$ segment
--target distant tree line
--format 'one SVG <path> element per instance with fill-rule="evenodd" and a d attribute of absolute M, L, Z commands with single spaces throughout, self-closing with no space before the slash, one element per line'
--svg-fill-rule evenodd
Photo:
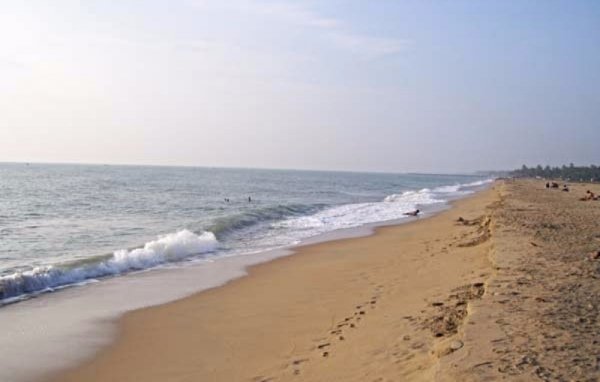
<path fill-rule="evenodd" d="M 524 165 L 519 169 L 512 172 L 511 175 L 515 177 L 540 177 L 548 179 L 558 179 L 570 181 L 595 182 L 600 181 L 600 167 L 595 165 L 585 166 L 576 166 L 572 163 L 567 166 L 555 167 L 537 165 L 536 167 L 528 167 Z"/>

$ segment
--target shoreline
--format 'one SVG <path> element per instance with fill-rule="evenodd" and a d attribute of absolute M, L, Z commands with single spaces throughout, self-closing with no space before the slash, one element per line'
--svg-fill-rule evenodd
<path fill-rule="evenodd" d="M 145 270 L 122 277 L 110 278 L 102 281 L 64 289 L 56 293 L 47 294 L 3 307 L 0 322 L 6 330 L 0 334 L 0 343 L 13 350 L 4 359 L 0 377 L 17 382 L 35 381 L 58 370 L 68 369 L 88 360 L 114 342 L 118 328 L 117 322 L 128 312 L 180 300 L 209 289 L 220 287 L 237 278 L 246 276 L 249 267 L 293 254 L 298 248 L 325 242 L 371 236 L 378 227 L 402 225 L 418 220 L 414 218 L 401 219 L 367 224 L 356 227 L 336 230 L 305 239 L 298 244 L 248 255 L 228 256 L 204 263 Z M 451 208 L 454 202 L 473 195 L 455 196 L 442 203 L 424 206 L 424 214 L 419 219 L 428 219 Z M 22 368 L 21 358 L 34 356 L 38 360 L 35 367 Z M 47 318 L 42 326 L 37 319 L 40 315 Z M 63 345 L 57 349 L 55 341 L 60 341 Z"/>
<path fill-rule="evenodd" d="M 198 292 L 188 297 L 164 304 L 141 309 L 127 313 L 119 319 L 119 334 L 115 342 L 100 352 L 90 360 L 83 362 L 83 365 L 93 365 L 96 360 L 101 359 L 112 352 L 122 343 L 124 335 L 129 331 L 127 322 L 134 316 L 143 315 L 156 309 L 160 310 L 167 309 L 171 306 L 203 296 L 221 293 L 219 291 L 234 288 L 244 280 L 256 280 L 259 274 L 265 272 L 261 269 L 276 268 L 282 264 L 303 256 L 307 252 L 317 251 L 351 242 L 359 241 L 379 237 L 383 231 L 389 230 L 393 231 L 407 227 L 425 225 L 432 220 L 451 212 L 459 214 L 460 210 L 455 211 L 457 205 L 461 205 L 473 199 L 480 199 L 484 195 L 489 194 L 494 186 L 486 190 L 480 191 L 473 195 L 469 195 L 464 198 L 449 202 L 450 206 L 432 216 L 421 220 L 406 222 L 400 224 L 371 227 L 361 227 L 360 230 L 368 236 L 362 236 L 349 238 L 345 237 L 311 244 L 306 244 L 289 248 L 294 256 L 285 256 L 247 267 L 247 276 L 233 279 L 220 286 Z M 69 375 L 73 375 L 73 369 L 67 369 L 66 374 L 63 372 L 44 377 L 40 380 L 69 380 Z M 91 374 L 84 377 L 80 376 L 75 378 L 90 380 Z M 313 260 L 322 260 L 313 255 Z M 95 371 L 94 375 L 100 375 Z M 97 380 L 103 380 L 99 376 Z"/>
<path fill-rule="evenodd" d="M 399 224 L 406 222 L 407 217 L 397 213 L 404 209 L 397 206 L 382 213 L 376 210 L 369 210 L 365 220 L 360 215 L 350 223 L 341 218 L 342 223 L 322 223 L 323 229 L 317 223 L 314 227 L 311 222 L 301 222 L 295 230 L 301 234 L 286 237 L 286 231 L 281 235 L 285 241 L 277 240 L 277 235 L 258 235 L 257 246 L 244 246 L 237 248 L 227 241 L 227 237 L 217 238 L 212 228 L 198 232 L 191 231 L 187 228 L 177 227 L 158 235 L 151 235 L 140 241 L 144 243 L 90 257 L 84 260 L 79 259 L 52 264 L 41 265 L 28 271 L 15 270 L 0 278 L 0 308 L 58 291 L 123 276 L 134 275 L 141 272 L 181 266 L 228 257 L 255 255 L 274 251 L 290 249 L 310 243 L 331 240 L 340 237 L 351 237 L 367 235 L 374 227 Z M 374 205 L 387 202 L 403 204 L 405 211 L 419 207 L 425 215 L 448 208 L 450 203 L 486 187 L 493 180 L 488 178 L 474 182 L 420 189 L 404 191 L 400 194 L 389 194 L 383 200 L 329 206 L 315 213 L 316 219 L 337 220 L 338 215 L 327 216 L 327 212 L 342 207 L 365 207 L 370 208 Z M 168 259 L 169 254 L 160 250 L 160 246 L 172 247 L 178 244 L 192 246 L 189 242 L 196 248 L 184 248 L 175 256 L 179 259 Z M 145 251 L 144 255 L 151 259 L 145 264 L 138 261 L 140 251 Z M 356 213 L 351 209 L 347 211 L 336 211 L 342 215 Z M 289 219 L 284 215 L 278 223 L 284 224 Z M 310 214 L 290 219 L 310 218 Z M 132 261 L 135 265 L 130 265 L 127 261 Z M 227 249 L 221 250 L 223 244 Z M 265 243 L 260 241 L 269 238 Z M 120 256 L 115 258 L 117 251 Z M 396 211 L 390 214 L 390 210 Z"/>

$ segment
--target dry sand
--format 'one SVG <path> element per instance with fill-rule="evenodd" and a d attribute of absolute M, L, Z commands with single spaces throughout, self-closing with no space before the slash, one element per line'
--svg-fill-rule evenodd
<path fill-rule="evenodd" d="M 576 199 L 586 191 L 578 186 L 570 193 L 544 189 L 541 181 L 498 182 L 490 189 L 456 203 L 453 208 L 429 219 L 416 219 L 414 223 L 381 228 L 371 237 L 341 240 L 302 247 L 293 255 L 251 268 L 250 276 L 169 304 L 131 312 L 120 320 L 120 334 L 116 343 L 79 367 L 45 379 L 55 381 L 350 381 L 459 380 L 530 380 L 537 378 L 552 380 L 597 380 L 599 376 L 598 324 L 600 259 L 596 260 L 586 254 L 600 248 L 600 201 L 581 202 Z"/>
<path fill-rule="evenodd" d="M 445 381 L 480 381 L 494 380 L 529 381 L 535 380 L 554 381 L 600 381 L 600 201 L 580 201 L 587 189 L 600 194 L 600 184 L 571 184 L 569 192 L 545 189 L 543 181 L 520 180 L 505 182 L 496 186 L 501 198 L 493 208 L 490 258 L 493 262 L 494 272 L 486 282 L 486 292 L 482 299 L 475 301 L 470 305 L 468 323 L 463 328 L 464 351 L 455 353 L 441 360 L 437 379 Z"/>

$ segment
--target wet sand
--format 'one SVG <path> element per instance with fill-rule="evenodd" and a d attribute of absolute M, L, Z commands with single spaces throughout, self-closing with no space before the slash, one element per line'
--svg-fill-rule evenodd
<path fill-rule="evenodd" d="M 454 208 L 427 219 L 415 219 L 414 223 L 379 228 L 373 236 L 327 242 L 299 248 L 296 254 L 250 268 L 249 276 L 172 303 L 131 312 L 120 319 L 118 341 L 79 367 L 43 379 L 54 381 L 310 381 L 479 380 L 548 378 L 598 378 L 598 289 L 599 261 L 586 254 L 600 247 L 598 224 L 600 202 L 581 202 L 576 199 L 586 191 L 578 186 L 570 193 L 543 189 L 542 182 L 496 182 L 490 189 L 454 203 Z"/>

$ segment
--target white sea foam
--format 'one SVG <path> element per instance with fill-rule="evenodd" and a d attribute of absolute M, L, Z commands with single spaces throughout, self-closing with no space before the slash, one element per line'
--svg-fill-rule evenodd
<path fill-rule="evenodd" d="M 333 230 L 356 227 L 371 223 L 387 221 L 405 218 L 404 213 L 413 210 L 419 206 L 445 202 L 443 199 L 436 199 L 433 192 L 428 189 L 423 189 L 419 191 L 407 191 L 400 194 L 395 194 L 387 196 L 383 201 L 379 202 L 349 204 L 328 208 L 313 215 L 293 218 L 274 224 L 276 228 L 292 228 L 311 231 L 311 234 L 317 234 Z"/>
<path fill-rule="evenodd" d="M 114 267 L 118 272 L 134 269 L 143 269 L 167 262 L 176 261 L 192 255 L 200 254 L 214 251 L 218 246 L 217 240 L 212 232 L 204 232 L 200 235 L 196 235 L 188 230 L 181 230 L 181 231 L 163 236 L 153 241 L 146 243 L 143 248 L 139 248 L 131 250 L 120 250 L 115 252 L 113 258 L 106 264 L 110 267 Z"/>
<path fill-rule="evenodd" d="M 407 208 L 412 208 L 419 204 L 429 204 L 441 202 L 443 200 L 436 199 L 434 194 L 429 188 L 424 188 L 418 191 L 406 191 L 400 194 L 395 194 L 389 195 L 384 198 L 384 202 L 393 203 L 397 203 L 395 207 L 399 207 L 401 204 L 407 206 Z"/>
<path fill-rule="evenodd" d="M 461 185 L 459 184 L 454 184 L 456 185 L 441 186 L 434 189 L 435 192 L 442 193 L 455 193 L 460 191 Z"/>
<path fill-rule="evenodd" d="M 463 195 L 471 193 L 477 188 L 485 185 L 490 183 L 494 181 L 494 179 L 487 179 L 468 183 L 443 186 L 438 187 L 433 190 L 436 193 L 443 193 L 459 195 Z"/>
<path fill-rule="evenodd" d="M 491 178 L 489 179 L 488 179 L 477 181 L 470 183 L 464 184 L 463 187 L 476 187 L 485 185 L 493 182 L 494 180 L 495 179 Z"/>
<path fill-rule="evenodd" d="M 187 257 L 215 251 L 218 246 L 218 242 L 213 233 L 207 232 L 198 235 L 188 230 L 181 231 L 159 237 L 155 240 L 146 243 L 144 247 L 131 250 L 122 249 L 114 252 L 112 256 L 104 260 L 77 266 L 51 266 L 37 267 L 28 271 L 15 273 L 11 275 L 0 277 L 0 301 L 10 302 L 18 296 L 31 293 L 40 293 L 83 282 L 97 278 L 125 273 L 131 271 L 147 269 L 165 263 L 181 260 Z"/>
<path fill-rule="evenodd" d="M 477 188 L 493 181 L 493 178 L 481 181 L 437 187 L 432 189 L 426 188 L 415 191 L 406 191 L 399 194 L 388 195 L 383 201 L 379 202 L 348 204 L 329 208 L 309 216 L 294 217 L 273 224 L 273 228 L 296 230 L 301 236 L 305 237 L 339 229 L 351 228 L 373 223 L 396 220 L 406 218 L 405 213 L 414 210 L 419 207 L 446 202 L 450 199 L 471 193 Z"/>

